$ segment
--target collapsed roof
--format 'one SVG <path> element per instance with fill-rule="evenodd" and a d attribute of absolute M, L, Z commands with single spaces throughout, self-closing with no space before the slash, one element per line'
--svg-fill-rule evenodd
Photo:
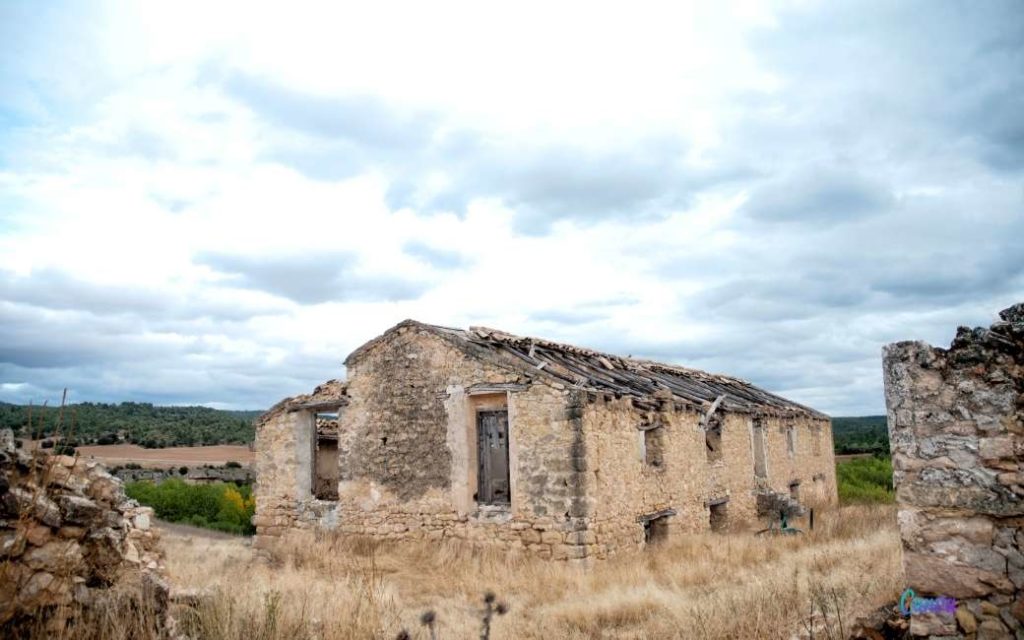
<path fill-rule="evenodd" d="M 573 388 L 593 392 L 629 396 L 642 400 L 669 392 L 677 399 L 705 409 L 717 401 L 723 410 L 732 412 L 806 415 L 824 419 L 829 416 L 764 390 L 738 378 L 647 360 L 623 357 L 590 349 L 537 338 L 518 336 L 494 329 L 476 326 L 465 330 L 406 320 L 354 351 L 345 361 L 346 365 L 354 363 L 375 346 L 402 328 L 416 327 L 429 331 L 473 355 L 488 355 L 533 377 L 547 377 Z"/>
<path fill-rule="evenodd" d="M 336 410 L 348 404 L 347 385 L 344 381 L 332 379 L 317 386 L 312 393 L 299 395 L 281 400 L 258 418 L 255 424 L 262 425 L 271 417 L 282 412 L 305 410 Z"/>

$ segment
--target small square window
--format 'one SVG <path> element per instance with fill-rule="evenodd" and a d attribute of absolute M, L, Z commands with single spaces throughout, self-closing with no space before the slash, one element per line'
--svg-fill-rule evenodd
<path fill-rule="evenodd" d="M 643 433 L 644 443 L 644 461 L 648 466 L 658 468 L 662 467 L 663 463 L 664 443 L 663 428 L 659 425 L 646 428 Z"/>

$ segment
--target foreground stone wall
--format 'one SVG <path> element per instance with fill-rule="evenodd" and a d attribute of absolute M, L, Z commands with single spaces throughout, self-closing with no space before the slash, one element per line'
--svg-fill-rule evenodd
<path fill-rule="evenodd" d="M 960 328 L 948 351 L 920 342 L 900 342 L 884 348 L 884 374 L 888 419 L 907 584 L 919 597 L 953 597 L 959 601 L 956 613 L 913 615 L 911 633 L 920 636 L 1003 638 L 1024 635 L 1024 556 L 1020 550 L 1024 541 L 1024 474 L 1021 469 L 1024 445 L 1024 303 L 1000 312 L 1001 320 L 987 329 Z"/>
<path fill-rule="evenodd" d="M 57 637 L 67 615 L 73 615 L 76 607 L 89 607 L 101 601 L 112 586 L 130 584 L 149 590 L 156 603 L 166 605 L 167 592 L 162 557 L 157 547 L 157 533 L 150 528 L 152 511 L 125 497 L 120 481 L 106 472 L 102 466 L 74 457 L 27 453 L 13 448 L 13 437 L 0 446 L 0 634 L 12 631 L 22 620 L 45 619 Z"/>

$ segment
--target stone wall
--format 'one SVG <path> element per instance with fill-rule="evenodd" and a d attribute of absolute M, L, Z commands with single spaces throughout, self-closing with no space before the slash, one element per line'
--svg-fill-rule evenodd
<path fill-rule="evenodd" d="M 579 507 L 571 461 L 579 434 L 570 412 L 571 394 L 561 385 L 529 380 L 520 371 L 468 355 L 429 332 L 408 326 L 349 364 L 349 405 L 340 421 L 340 431 L 347 436 L 339 448 L 341 471 L 337 515 L 339 531 L 388 539 L 453 539 L 523 549 L 541 556 L 565 558 L 579 554 L 573 533 Z M 512 432 L 509 451 L 511 507 L 476 506 L 476 410 L 507 408 Z"/>
<path fill-rule="evenodd" d="M 1024 618 L 1024 556 L 1021 552 L 1024 517 L 1024 476 L 1021 469 L 1024 445 L 1024 303 L 1000 312 L 1001 320 L 987 329 L 960 328 L 948 351 L 920 342 L 900 342 L 884 348 L 884 373 L 889 428 L 907 584 L 919 597 L 952 597 L 959 601 L 956 614 L 912 615 L 911 633 L 921 636 L 996 638 L 1021 637 Z"/>
<path fill-rule="evenodd" d="M 126 498 L 119 480 L 107 473 L 99 464 L 67 456 L 51 456 L 41 452 L 30 454 L 10 446 L 0 447 L 0 619 L 0 631 L 12 631 L 22 620 L 45 619 L 57 636 L 66 616 L 73 614 L 76 607 L 90 607 L 102 600 L 114 585 L 131 584 L 150 591 L 156 603 L 166 605 L 167 592 L 161 555 L 157 548 L 157 533 L 150 528 L 152 510 Z"/>
<path fill-rule="evenodd" d="M 657 411 L 638 409 L 629 399 L 606 396 L 592 401 L 584 412 L 587 449 L 593 462 L 587 475 L 588 493 L 592 507 L 591 518 L 596 544 L 593 555 L 603 557 L 621 549 L 635 549 L 642 545 L 645 533 L 639 516 L 670 510 L 675 513 L 667 519 L 668 536 L 707 531 L 711 528 L 711 504 L 722 506 L 724 513 L 723 529 L 742 529 L 757 523 L 756 493 L 765 487 L 788 495 L 790 483 L 797 481 L 808 490 L 801 495 L 802 501 L 813 506 L 836 505 L 835 468 L 829 421 L 801 416 L 765 418 L 769 478 L 759 484 L 754 477 L 752 442 L 752 416 L 736 413 L 721 414 L 721 457 L 709 461 L 699 408 L 665 399 Z M 663 463 L 656 467 L 644 462 L 644 433 L 637 426 L 661 423 L 664 452 Z M 793 456 L 788 454 L 782 429 L 791 427 L 797 430 L 797 447 Z M 822 439 L 817 449 L 813 444 L 816 431 Z"/>

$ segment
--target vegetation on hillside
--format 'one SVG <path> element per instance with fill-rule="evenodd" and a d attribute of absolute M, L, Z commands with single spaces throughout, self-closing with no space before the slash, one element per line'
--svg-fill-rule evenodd
<path fill-rule="evenodd" d="M 131 403 L 109 404 L 84 402 L 63 406 L 63 427 L 58 430 L 70 445 L 130 443 L 152 448 L 175 446 L 193 446 L 223 444 L 247 444 L 253 441 L 254 435 L 253 421 L 261 411 L 227 411 L 198 406 L 157 406 L 147 403 Z M 55 436 L 57 432 L 61 408 L 19 405 L 0 403 L 0 428 L 12 428 L 18 437 L 35 439 Z M 30 411 L 32 416 L 32 424 L 29 428 Z"/>
<path fill-rule="evenodd" d="M 832 418 L 834 449 L 836 454 L 852 454 L 867 453 L 883 455 L 889 455 L 889 442 L 886 416 L 865 416 L 863 417 L 838 417 Z"/>
<path fill-rule="evenodd" d="M 157 517 L 168 521 L 188 524 L 241 535 L 251 535 L 255 532 L 251 519 L 254 513 L 255 503 L 249 486 L 222 483 L 202 484 L 188 484 L 179 479 L 169 479 L 155 484 L 149 481 L 128 482 L 125 486 L 125 494 L 145 505 L 153 507 Z"/>
<path fill-rule="evenodd" d="M 845 504 L 858 503 L 893 503 L 894 497 L 891 460 L 885 457 L 874 457 L 857 459 L 837 463 L 837 476 L 838 492 L 841 503 Z"/>

